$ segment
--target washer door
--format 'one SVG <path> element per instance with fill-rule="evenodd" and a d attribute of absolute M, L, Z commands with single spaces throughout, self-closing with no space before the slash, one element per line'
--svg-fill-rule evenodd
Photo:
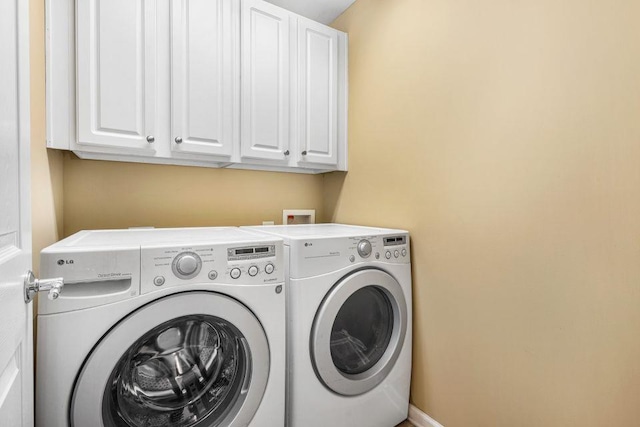
<path fill-rule="evenodd" d="M 317 376 L 329 389 L 337 393 L 350 396 L 364 393 L 374 388 L 383 381 L 393 367 L 402 348 L 407 328 L 407 309 L 403 291 L 397 280 L 387 273 L 377 269 L 364 269 L 351 274 L 341 279 L 326 296 L 316 315 L 311 336 L 311 357 Z"/>
<path fill-rule="evenodd" d="M 76 427 L 95 426 L 121 427 L 164 426 L 183 427 L 246 426 L 253 417 L 261 401 L 267 384 L 270 362 L 267 337 L 259 321 L 248 308 L 233 299 L 220 294 L 203 292 L 192 292 L 172 295 L 143 306 L 116 325 L 95 347 L 86 361 L 77 379 L 70 409 L 71 424 Z"/>

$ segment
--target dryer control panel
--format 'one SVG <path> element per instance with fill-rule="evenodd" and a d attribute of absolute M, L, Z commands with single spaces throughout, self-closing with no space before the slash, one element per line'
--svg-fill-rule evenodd
<path fill-rule="evenodd" d="M 410 246 L 408 233 L 395 233 L 387 235 L 364 235 L 349 237 L 323 238 L 311 239 L 298 239 L 290 241 L 290 256 L 296 260 L 291 263 L 290 276 L 294 278 L 310 277 L 354 265 L 371 263 L 398 264 L 410 264 Z"/>
<path fill-rule="evenodd" d="M 211 283 L 220 283 L 234 285 L 260 285 L 284 282 L 283 254 L 282 243 L 278 241 L 268 243 L 233 245 L 198 245 L 145 248 L 141 248 L 141 285 L 142 293 L 150 292 L 160 287 L 172 287 L 186 284 Z"/>

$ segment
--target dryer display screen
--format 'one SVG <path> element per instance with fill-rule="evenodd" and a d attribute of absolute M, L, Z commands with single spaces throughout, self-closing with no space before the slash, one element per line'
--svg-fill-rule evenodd
<path fill-rule="evenodd" d="M 385 237 L 384 240 L 384 246 L 401 245 L 406 243 L 406 237 L 404 236 L 399 236 L 395 237 Z"/>

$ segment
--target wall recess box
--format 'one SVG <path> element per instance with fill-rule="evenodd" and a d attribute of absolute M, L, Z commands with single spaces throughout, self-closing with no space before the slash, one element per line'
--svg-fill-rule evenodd
<path fill-rule="evenodd" d="M 283 225 L 304 224 L 315 224 L 315 210 L 283 210 Z"/>

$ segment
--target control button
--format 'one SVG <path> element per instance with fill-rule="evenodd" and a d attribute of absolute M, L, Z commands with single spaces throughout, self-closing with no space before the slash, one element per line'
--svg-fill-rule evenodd
<path fill-rule="evenodd" d="M 394 252 L 394 257 L 397 258 L 399 257 L 399 252 L 400 251 L 396 250 Z"/>
<path fill-rule="evenodd" d="M 208 274 L 209 279 L 211 280 L 215 280 L 216 279 L 218 275 L 217 271 L 213 270 L 211 270 Z"/>
<path fill-rule="evenodd" d="M 385 254 L 386 259 L 390 259 L 391 257 L 391 253 L 390 251 L 386 251 Z"/>
<path fill-rule="evenodd" d="M 178 260 L 176 264 L 178 271 L 183 275 L 189 275 L 196 271 L 198 264 L 197 260 L 193 256 L 189 255 L 185 255 Z"/>
<path fill-rule="evenodd" d="M 364 239 L 358 243 L 357 248 L 358 252 L 361 257 L 366 258 L 370 256 L 372 251 L 372 246 L 371 244 L 368 240 Z"/>
<path fill-rule="evenodd" d="M 154 278 L 153 282 L 155 286 L 162 286 L 165 282 L 165 278 L 162 276 L 158 276 Z"/>
<path fill-rule="evenodd" d="M 196 253 L 190 252 L 184 252 L 175 257 L 172 265 L 172 269 L 175 275 L 180 278 L 185 279 L 190 279 L 194 277 L 199 273 L 201 268 L 202 262 L 200 258 Z"/>
<path fill-rule="evenodd" d="M 402 249 L 402 250 L 401 252 L 403 257 L 405 257 L 407 255 L 407 251 L 406 249 Z"/>
<path fill-rule="evenodd" d="M 349 258 L 350 261 L 353 262 L 355 261 L 355 256 L 353 255 L 352 254 Z"/>
<path fill-rule="evenodd" d="M 233 268 L 230 272 L 230 274 L 231 278 L 236 279 L 240 278 L 241 272 L 239 268 Z"/>
<path fill-rule="evenodd" d="M 378 252 L 376 252 L 375 257 L 376 259 L 380 259 L 380 253 Z"/>
<path fill-rule="evenodd" d="M 274 265 L 270 263 L 265 266 L 265 272 L 268 274 L 272 274 L 274 270 Z"/>
<path fill-rule="evenodd" d="M 248 274 L 252 277 L 256 276 L 257 275 L 259 271 L 257 266 L 253 265 L 255 266 L 250 266 L 248 270 Z"/>

